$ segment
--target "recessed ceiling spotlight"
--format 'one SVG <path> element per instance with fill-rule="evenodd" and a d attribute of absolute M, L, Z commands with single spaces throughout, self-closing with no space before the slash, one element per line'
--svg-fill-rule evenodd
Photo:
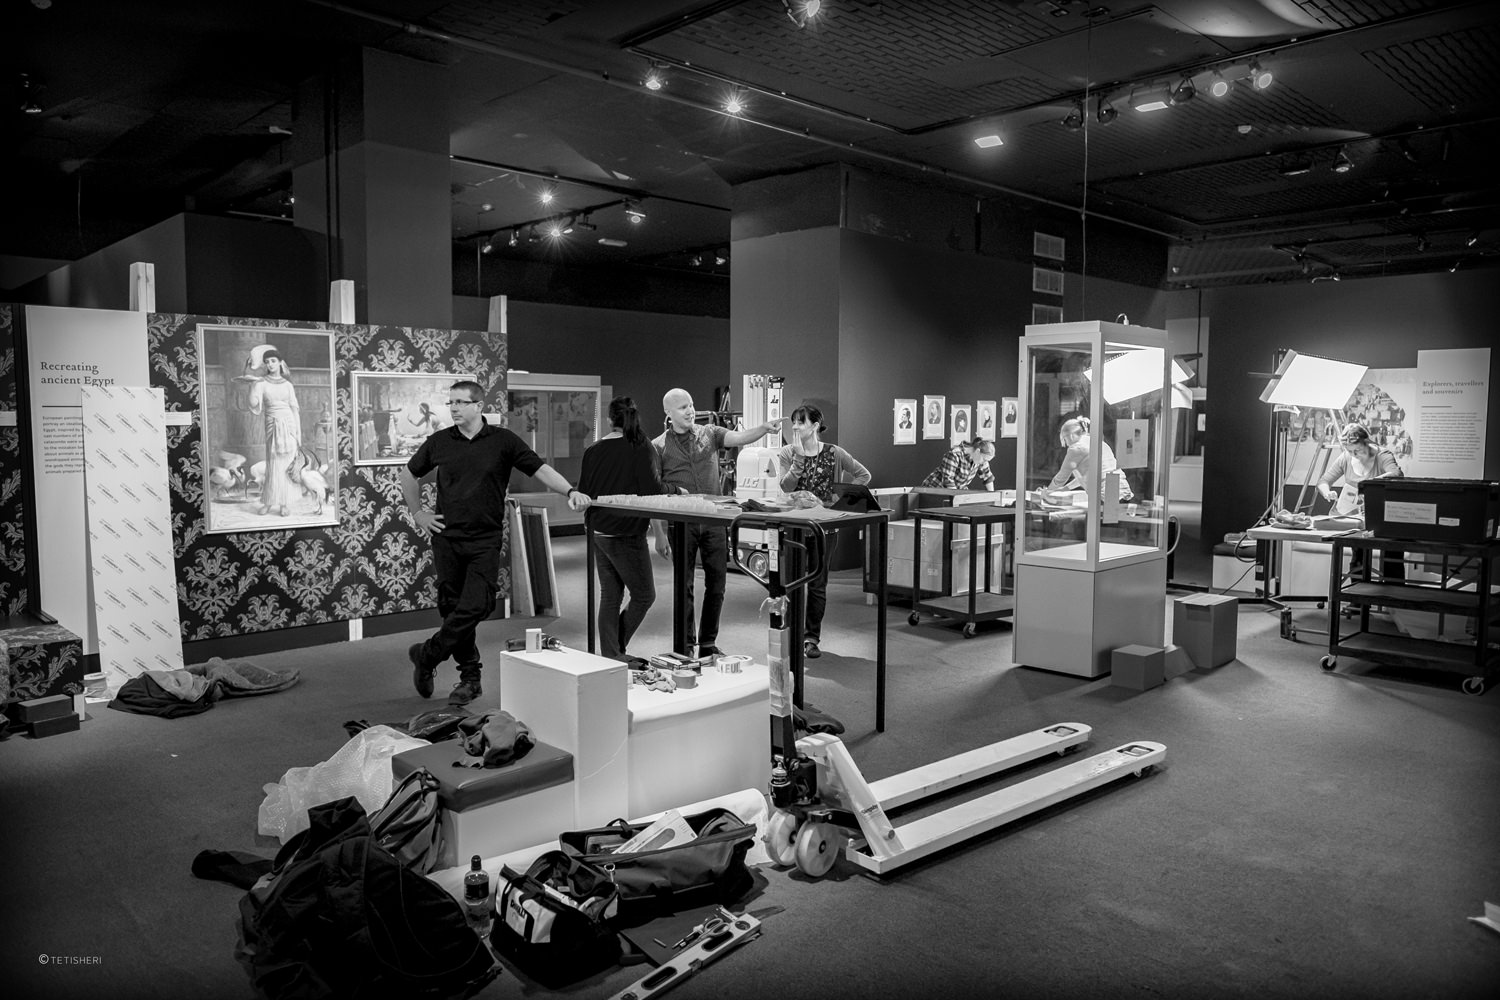
<path fill-rule="evenodd" d="M 543 189 L 539 195 L 539 199 L 543 205 L 550 204 L 554 198 L 554 192 L 550 189 Z"/>
<path fill-rule="evenodd" d="M 981 148 L 991 148 L 1003 145 L 1003 139 L 998 135 L 994 134 L 975 138 L 974 141 L 977 146 Z"/>

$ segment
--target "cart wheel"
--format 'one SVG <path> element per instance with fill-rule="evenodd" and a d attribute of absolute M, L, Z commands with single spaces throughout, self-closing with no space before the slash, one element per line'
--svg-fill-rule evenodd
<path fill-rule="evenodd" d="M 1479 695 L 1483 693 L 1486 687 L 1485 678 L 1476 676 L 1464 678 L 1462 685 L 1462 689 L 1466 694 Z"/>
<path fill-rule="evenodd" d="M 1297 635 L 1297 630 L 1295 626 L 1290 626 L 1287 631 L 1286 639 L 1293 641 L 1296 641 Z"/>
<path fill-rule="evenodd" d="M 764 840 L 770 857 L 777 864 L 784 867 L 793 865 L 796 861 L 796 837 L 798 825 L 798 817 L 793 813 L 778 809 L 770 820 Z"/>
<path fill-rule="evenodd" d="M 962 628 L 962 634 L 965 639 L 972 638 L 977 634 L 977 627 L 976 623 L 970 622 L 964 624 Z"/>
<path fill-rule="evenodd" d="M 914 611 L 909 614 L 908 623 L 912 626 L 917 626 L 920 622 L 920 613 Z"/>
<path fill-rule="evenodd" d="M 843 845 L 843 834 L 830 823 L 814 822 L 803 825 L 796 835 L 795 860 L 800 871 L 812 877 L 821 877 L 831 869 Z"/>
<path fill-rule="evenodd" d="M 1323 670 L 1330 671 L 1335 668 L 1337 661 L 1335 656 L 1330 654 L 1322 656 L 1320 663 Z"/>

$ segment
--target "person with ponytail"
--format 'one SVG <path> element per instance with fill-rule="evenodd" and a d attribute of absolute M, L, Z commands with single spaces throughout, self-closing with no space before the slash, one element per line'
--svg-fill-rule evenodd
<path fill-rule="evenodd" d="M 649 519 L 592 508 L 585 513 L 594 538 L 596 572 L 600 587 L 598 614 L 600 655 L 628 663 L 627 646 L 654 602 L 656 596 L 648 536 Z M 591 497 L 662 494 L 663 490 L 656 469 L 655 452 L 640 425 L 638 411 L 631 396 L 615 396 L 608 406 L 611 431 L 583 452 L 580 489 Z"/>
<path fill-rule="evenodd" d="M 1047 488 L 1051 490 L 1074 490 L 1087 481 L 1095 456 L 1090 433 L 1091 422 L 1088 417 L 1076 416 L 1063 422 L 1059 431 L 1059 441 L 1067 450 L 1059 469 Z M 1107 443 L 1100 441 L 1098 447 L 1102 490 L 1108 474 L 1119 470 L 1115 455 Z M 1133 498 L 1133 493 L 1122 472 L 1118 477 L 1119 485 L 1119 499 L 1126 502 Z"/>
<path fill-rule="evenodd" d="M 976 437 L 962 443 L 946 452 L 938 467 L 928 474 L 921 486 L 954 489 L 964 489 L 977 477 L 986 491 L 995 490 L 994 476 L 989 464 L 995 456 L 995 447 L 992 441 Z"/>

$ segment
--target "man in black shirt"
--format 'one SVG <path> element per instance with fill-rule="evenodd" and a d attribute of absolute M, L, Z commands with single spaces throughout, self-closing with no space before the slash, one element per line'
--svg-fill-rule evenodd
<path fill-rule="evenodd" d="M 431 537 L 437 580 L 437 605 L 444 622 L 431 637 L 408 648 L 416 691 L 425 699 L 433 694 L 435 668 L 451 656 L 457 662 L 460 680 L 448 698 L 451 704 L 464 705 L 481 696 L 481 663 L 476 641 L 476 626 L 494 611 L 501 561 L 507 484 L 513 467 L 534 478 L 553 491 L 566 497 L 572 510 L 586 509 L 590 499 L 571 485 L 510 430 L 488 424 L 483 417 L 484 393 L 479 383 L 465 380 L 451 385 L 448 403 L 454 426 L 430 434 L 402 470 L 401 483 L 406 506 L 415 525 Z M 420 479 L 436 469 L 437 509 L 423 509 Z"/>

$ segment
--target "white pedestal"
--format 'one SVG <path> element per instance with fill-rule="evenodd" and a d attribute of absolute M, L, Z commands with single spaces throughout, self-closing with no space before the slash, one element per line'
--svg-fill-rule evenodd
<path fill-rule="evenodd" d="M 1165 558 L 1116 566 L 1107 566 L 1092 570 L 1018 564 L 1014 621 L 1014 661 L 1020 664 L 1090 678 L 1109 673 L 1111 651 L 1130 644 L 1163 648 L 1165 609 Z"/>
<path fill-rule="evenodd" d="M 506 652 L 501 655 L 501 707 L 529 726 L 537 738 L 574 754 L 574 788 L 576 820 L 580 828 L 597 826 L 631 814 L 627 793 L 628 763 L 627 740 L 629 722 L 626 707 L 628 668 L 618 661 L 573 650 Z"/>
<path fill-rule="evenodd" d="M 705 669 L 695 688 L 667 693 L 636 687 L 629 689 L 629 815 L 644 815 L 747 788 L 765 789 L 770 777 L 770 738 L 768 672 L 765 664 L 747 664 L 740 674 L 723 674 Z"/>

